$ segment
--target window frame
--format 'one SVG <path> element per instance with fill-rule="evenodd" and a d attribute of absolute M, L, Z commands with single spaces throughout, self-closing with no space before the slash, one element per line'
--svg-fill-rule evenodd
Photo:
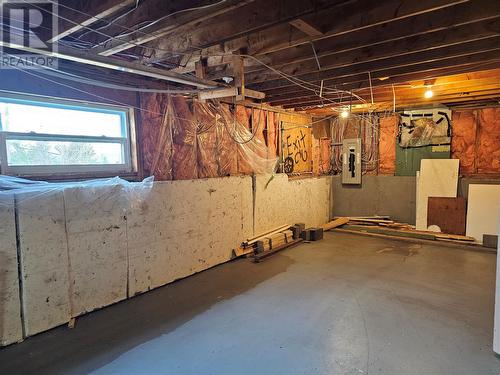
<path fill-rule="evenodd" d="M 47 177 L 51 178 L 56 177 L 69 179 L 75 176 L 84 177 L 127 176 L 137 174 L 137 158 L 135 120 L 135 115 L 133 107 L 122 106 L 84 101 L 26 94 L 8 93 L 0 90 L 0 102 L 15 103 L 42 107 L 77 110 L 98 113 L 108 113 L 119 114 L 121 118 L 122 132 L 126 137 L 118 137 L 74 135 L 13 132 L 3 131 L 0 126 L 0 174 L 24 177 L 33 177 L 38 178 Z M 66 141 L 88 143 L 106 143 L 111 144 L 116 143 L 121 144 L 124 163 L 120 164 L 79 164 L 57 165 L 8 165 L 7 140 L 20 140 L 43 141 Z"/>

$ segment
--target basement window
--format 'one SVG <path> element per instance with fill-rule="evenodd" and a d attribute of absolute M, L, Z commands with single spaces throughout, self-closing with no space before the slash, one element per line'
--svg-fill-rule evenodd
<path fill-rule="evenodd" d="M 43 98 L 4 96 L 0 94 L 0 166 L 2 174 L 21 176 L 73 176 L 77 175 L 88 176 L 120 175 L 134 173 L 131 129 L 132 112 L 130 108 Z"/>

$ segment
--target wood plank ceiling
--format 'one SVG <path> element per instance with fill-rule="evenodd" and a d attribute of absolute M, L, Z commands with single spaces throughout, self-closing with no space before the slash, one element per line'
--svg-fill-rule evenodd
<path fill-rule="evenodd" d="M 60 3 L 60 31 L 52 42 L 95 59 L 132 63 L 174 75 L 200 79 L 222 85 L 225 79 L 234 77 L 234 55 L 243 56 L 246 88 L 266 93 L 266 103 L 285 108 L 323 113 L 330 107 L 354 106 L 374 103 L 371 108 L 387 109 L 396 102 L 398 106 L 434 103 L 498 103 L 500 94 L 500 36 L 500 1 L 484 0 L 336 0 L 186 0 L 180 1 L 146 0 L 73 0 Z M 426 86 L 432 86 L 436 94 L 432 99 L 424 99 L 423 92 Z"/>

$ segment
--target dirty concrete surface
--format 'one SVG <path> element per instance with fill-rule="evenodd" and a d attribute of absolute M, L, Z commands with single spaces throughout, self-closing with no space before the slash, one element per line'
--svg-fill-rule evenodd
<path fill-rule="evenodd" d="M 326 233 L 323 241 L 305 244 L 276 254 L 257 265 L 243 259 L 228 263 L 77 319 L 75 328 L 60 327 L 28 339 L 23 343 L 0 349 L 0 374 L 328 374 L 500 374 L 500 359 L 492 353 L 495 255 L 452 248 L 417 244 L 342 233 Z"/>

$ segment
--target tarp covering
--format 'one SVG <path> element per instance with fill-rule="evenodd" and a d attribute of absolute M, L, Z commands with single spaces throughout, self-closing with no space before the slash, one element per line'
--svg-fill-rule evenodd
<path fill-rule="evenodd" d="M 450 144 L 451 140 L 451 113 L 449 109 L 443 108 L 435 108 L 427 110 L 404 111 L 401 116 L 399 135 L 399 145 L 404 148 L 409 147 L 418 147 L 430 145 L 437 145 Z"/>
<path fill-rule="evenodd" d="M 156 176 L 161 180 L 175 179 L 176 180 L 217 177 L 239 174 L 273 173 L 277 168 L 276 141 L 276 123 L 274 113 L 269 123 L 269 111 L 238 106 L 233 107 L 223 103 L 194 101 L 180 96 L 144 95 L 141 102 L 147 109 L 142 116 L 142 137 L 144 172 Z M 272 146 L 266 146 L 271 140 Z"/>

